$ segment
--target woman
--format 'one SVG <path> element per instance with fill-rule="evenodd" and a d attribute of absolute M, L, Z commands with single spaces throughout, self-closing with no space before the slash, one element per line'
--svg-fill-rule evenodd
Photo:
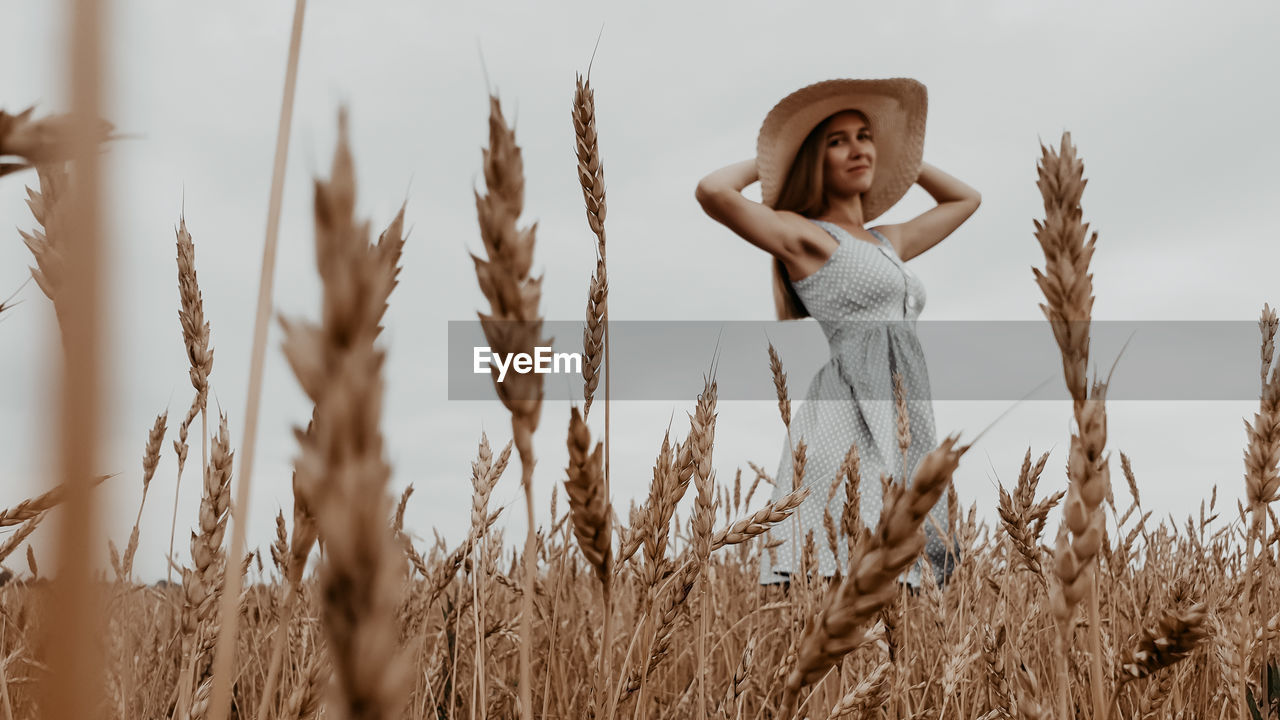
<path fill-rule="evenodd" d="M 911 477 L 922 458 L 937 445 L 927 371 L 914 326 L 926 300 L 923 284 L 903 264 L 941 242 L 975 212 L 981 202 L 978 191 L 922 160 L 927 100 L 926 88 L 914 79 L 896 78 L 879 80 L 829 80 L 802 88 L 783 99 L 768 114 L 759 133 L 756 157 L 713 172 L 698 183 L 696 197 L 707 214 L 773 256 L 774 297 L 779 319 L 816 318 L 828 339 L 832 357 L 815 375 L 783 449 L 774 490 L 775 500 L 792 490 L 792 444 L 803 438 L 808 448 L 803 482 L 814 488 L 794 517 L 771 530 L 784 543 L 762 558 L 761 583 L 786 582 L 797 563 L 806 534 L 814 533 L 817 570 L 827 577 L 848 566 L 847 542 L 838 542 L 838 557 L 832 556 L 823 526 L 824 505 L 838 523 L 845 503 L 844 482 L 836 475 L 852 444 L 859 452 L 861 521 L 873 529 L 881 513 L 882 472 L 899 482 Z M 945 495 L 925 519 L 926 552 L 940 586 L 946 582 L 956 562 L 954 543 L 944 543 L 947 509 Z M 864 227 L 898 201 L 915 182 L 936 199 L 938 206 L 904 223 Z M 900 446 L 891 375 L 904 375 L 910 438 L 905 456 Z M 898 580 L 918 589 L 924 565 L 922 557 Z M 740 191 L 758 179 L 761 183 L 763 205 L 744 198 Z M 828 503 L 832 482 L 840 486 Z"/>

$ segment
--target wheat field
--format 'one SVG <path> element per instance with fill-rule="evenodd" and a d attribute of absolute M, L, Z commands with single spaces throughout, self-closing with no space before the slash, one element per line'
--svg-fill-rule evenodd
<path fill-rule="evenodd" d="M 973 442 L 950 433 L 909 478 L 883 477 L 884 507 L 874 528 L 860 520 L 858 447 L 851 447 L 836 478 L 805 478 L 805 443 L 792 448 L 799 490 L 769 502 L 770 475 L 753 464 L 724 479 L 713 472 L 718 389 L 713 375 L 686 405 L 689 426 L 666 429 L 652 463 L 647 499 L 625 510 L 614 505 L 609 462 L 609 331 L 605 180 L 591 83 L 579 76 L 570 108 L 587 226 L 596 237 L 595 268 L 584 300 L 584 398 L 566 417 L 546 416 L 540 375 L 518 374 L 493 387 L 511 418 L 510 441 L 478 433 L 470 477 L 469 531 L 458 545 L 416 543 L 403 528 L 415 488 L 394 497 L 380 411 L 385 396 L 383 318 L 399 281 L 408 219 L 404 210 L 377 225 L 355 214 L 355 162 L 343 113 L 327 176 L 314 179 L 314 259 L 324 293 L 307 317 L 279 317 L 284 356 L 314 409 L 309 424 L 297 428 L 292 509 L 274 516 L 275 542 L 251 549 L 231 516 L 246 500 L 239 468 L 251 448 L 234 447 L 231 430 L 257 418 L 230 418 L 208 404 L 214 356 L 197 271 L 197 246 L 183 217 L 175 236 L 181 326 L 192 400 L 180 419 L 162 412 L 140 436 L 142 472 L 111 481 L 142 482 L 144 504 L 163 452 L 176 456 L 179 477 L 202 487 L 197 517 L 171 517 L 169 553 L 188 536 L 191 561 L 154 586 L 134 581 L 141 506 L 131 536 L 110 541 L 111 576 L 94 577 L 87 563 L 61 562 L 82 552 L 95 513 L 87 489 L 104 481 L 83 458 L 63 464 L 61 485 L 1 512 L 0 561 L 26 556 L 26 568 L 0 585 L 0 718 L 647 718 L 859 718 L 989 720 L 1000 718 L 1280 718 L 1280 522 L 1271 506 L 1280 498 L 1280 363 L 1274 362 L 1278 316 L 1269 305 L 1261 309 L 1259 409 L 1245 421 L 1245 504 L 1221 508 L 1216 487 L 1186 526 L 1150 519 L 1134 471 L 1121 451 L 1114 483 L 1106 415 L 1107 380 L 1086 377 L 1093 289 L 1089 263 L 1098 237 L 1083 221 L 1084 164 L 1068 132 L 1056 148 L 1042 146 L 1036 169 L 1045 216 L 1034 224 L 1045 265 L 1034 270 L 1072 399 L 1066 492 L 1039 491 L 1050 453 L 1026 450 L 1016 482 L 999 490 L 998 524 L 979 522 L 977 507 L 951 502 L 948 529 L 961 549 L 959 565 L 944 588 L 926 571 L 920 593 L 909 593 L 895 580 L 923 554 L 925 514 L 946 493 Z M 81 87 L 73 114 L 0 113 L 0 192 L 26 192 L 31 213 L 19 235 L 32 254 L 34 281 L 55 310 L 67 358 L 91 356 L 96 227 L 94 157 L 113 140 L 94 93 Z M 537 232 L 522 222 L 525 180 L 520 148 L 497 96 L 491 96 L 476 218 L 485 256 L 475 258 L 476 283 L 489 304 L 479 319 L 494 350 L 518 353 L 542 345 L 541 278 L 530 277 Z M 801 571 L 787 588 L 758 584 L 760 559 L 777 545 L 772 534 L 811 493 L 834 494 L 843 485 L 848 499 L 841 517 L 826 516 L 826 535 L 806 538 L 800 568 L 813 568 L 816 547 L 848 545 L 849 568 L 832 579 Z M 59 526 L 60 572 L 47 579 L 25 540 L 46 517 L 60 513 L 86 520 Z M 520 478 L 528 534 L 508 538 L 490 501 L 501 478 Z M 565 435 L 568 468 L 537 466 L 532 439 L 537 432 Z M 769 363 L 783 426 L 791 425 L 791 393 L 782 359 L 770 346 Z M 68 362 L 66 387 L 94 397 L 94 368 Z M 547 528 L 534 523 L 534 483 L 554 485 Z M 63 440 L 62 454 L 83 456 L 97 429 L 90 424 Z"/>

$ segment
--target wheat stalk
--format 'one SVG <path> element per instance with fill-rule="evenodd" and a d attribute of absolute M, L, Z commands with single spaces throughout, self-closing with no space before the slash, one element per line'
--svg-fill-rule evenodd
<path fill-rule="evenodd" d="M 277 518 L 278 533 L 277 544 L 272 547 L 273 559 L 281 570 L 286 582 L 282 583 L 280 590 L 282 609 L 281 629 L 272 640 L 273 650 L 269 660 L 268 677 L 258 710 L 257 720 L 267 720 L 269 705 L 274 696 L 287 635 L 287 628 L 292 620 L 307 561 L 318 535 L 314 517 L 307 503 L 306 489 L 299 485 L 296 467 L 292 474 L 291 485 L 294 504 L 293 515 L 294 523 L 292 532 L 285 536 L 282 512 Z M 305 432 L 294 428 L 294 433 L 301 443 L 314 441 L 315 407 Z"/>
<path fill-rule="evenodd" d="M 139 538 L 139 529 L 142 511 L 144 506 L 150 483 L 157 468 L 167 423 L 167 411 L 157 416 L 152 428 L 149 433 L 143 456 L 143 493 L 121 566 L 125 582 L 131 580 L 131 572 Z"/>
<path fill-rule="evenodd" d="M 188 429 L 198 413 L 201 417 L 201 466 L 206 477 L 202 495 L 201 521 L 204 525 L 204 493 L 208 493 L 209 456 L 207 418 L 207 399 L 214 352 L 210 346 L 210 325 L 204 318 L 202 294 L 199 287 L 193 239 L 185 224 L 185 217 L 180 215 L 180 223 L 176 231 L 177 272 L 180 304 L 179 319 L 189 364 L 188 375 L 195 393 L 191 404 L 179 427 L 179 438 L 174 447 L 180 457 L 171 523 L 169 573 L 173 567 L 173 546 L 182 473 L 186 458 Z M 179 687 L 179 712 L 189 711 L 191 716 L 201 717 L 208 708 L 208 693 L 213 685 L 206 686 L 209 658 L 205 658 L 203 651 L 191 657 L 189 667 Z M 211 616 L 212 611 L 202 610 L 197 624 L 184 614 L 184 648 L 199 635 L 204 640 L 204 634 L 217 626 L 217 620 Z M 211 593 L 208 589 L 222 586 L 221 572 L 225 564 L 213 569 L 196 562 L 200 573 L 209 575 L 205 582 L 205 591 L 215 604 L 221 592 Z M 204 687 L 205 696 L 200 704 L 193 703 L 193 693 Z M 221 554 L 222 532 L 219 528 L 217 542 L 217 551 Z M 228 483 L 224 502 L 229 503 L 230 497 Z M 193 559 L 196 541 L 193 537 Z M 227 512 L 225 504 L 219 512 Z M 184 589 L 187 584 L 184 570 Z"/>
<path fill-rule="evenodd" d="M 1040 306 L 1049 321 L 1060 349 L 1066 383 L 1072 396 L 1077 432 L 1072 432 L 1068 464 L 1068 491 L 1063 515 L 1070 536 L 1061 535 L 1055 550 L 1055 574 L 1060 582 L 1051 593 L 1051 603 L 1062 644 L 1070 637 L 1074 607 L 1089 593 L 1089 626 L 1091 692 L 1095 718 L 1105 713 L 1096 585 L 1096 557 L 1105 533 L 1105 517 L 1099 505 L 1110 494 L 1109 460 L 1103 453 L 1106 444 L 1105 383 L 1094 382 L 1086 395 L 1085 375 L 1089 354 L 1089 329 L 1093 301 L 1091 276 L 1088 270 L 1098 233 L 1085 242 L 1088 225 L 1082 222 L 1080 199 L 1087 181 L 1083 177 L 1083 163 L 1078 158 L 1068 132 L 1063 134 L 1060 153 L 1043 146 L 1037 180 L 1046 212 L 1045 222 L 1035 221 L 1036 235 L 1046 258 L 1046 272 L 1033 268 L 1034 276 L 1048 303 Z M 1060 682 L 1059 712 L 1065 712 L 1065 682 Z"/>
<path fill-rule="evenodd" d="M 851 444 L 842 462 L 833 485 L 839 482 L 839 478 L 844 478 L 845 497 L 840 518 L 840 531 L 844 535 L 850 557 L 852 557 L 855 541 L 863 532 L 864 526 L 861 516 L 861 494 L 860 490 L 861 476 L 860 454 L 856 444 Z"/>
<path fill-rule="evenodd" d="M 41 229 L 34 229 L 30 232 L 18 231 L 36 261 L 36 267 L 30 267 L 31 274 L 44 294 L 53 302 L 65 350 L 67 327 L 67 299 L 62 291 L 68 272 L 67 252 L 74 241 L 70 224 L 72 220 L 69 197 L 71 180 L 66 161 L 40 164 L 37 168 L 40 191 L 27 188 L 27 204 Z"/>
<path fill-rule="evenodd" d="M 1117 679 L 1118 685 L 1149 676 L 1161 669 L 1172 665 L 1190 654 L 1207 634 L 1204 624 L 1208 608 L 1202 603 L 1197 603 L 1185 609 L 1173 609 L 1164 614 L 1155 628 L 1149 629 L 1135 647 L 1128 651 L 1121 663 L 1121 673 Z"/>
<path fill-rule="evenodd" d="M 594 99 L 588 72 L 587 79 L 577 76 L 571 115 L 575 133 L 575 146 L 578 163 L 577 174 L 583 194 L 588 224 L 597 238 L 597 264 L 590 284 L 587 311 L 587 326 L 584 330 L 584 351 L 587 361 L 583 366 L 584 388 L 584 416 L 588 416 L 599 380 L 599 374 L 602 361 L 606 363 L 606 404 L 607 400 L 607 336 L 609 323 L 608 310 L 607 244 L 604 225 L 607 209 L 602 162 L 599 147 Z"/>
<path fill-rule="evenodd" d="M 564 484 L 569 503 L 574 532 L 581 550 L 599 579 L 607 602 L 609 595 L 612 572 L 611 539 L 611 508 L 604 494 L 602 455 L 602 444 L 597 442 L 594 450 L 590 448 L 591 436 L 582 414 L 576 407 L 571 409 L 567 443 L 569 454 L 569 464 Z"/>
<path fill-rule="evenodd" d="M 791 718 L 799 689 L 819 679 L 845 655 L 860 645 L 865 635 L 864 627 L 898 592 L 894 580 L 916 560 L 926 541 L 921 529 L 924 518 L 940 497 L 968 446 L 955 447 L 956 436 L 947 438 L 921 461 L 910 488 L 895 483 L 888 486 L 881 515 L 874 534 L 863 534 L 850 558 L 848 574 L 839 586 L 829 591 L 819 616 L 809 626 L 801 639 L 797 663 L 787 678 L 779 717 Z"/>
<path fill-rule="evenodd" d="M 26 161 L 20 163 L 10 162 L 0 163 L 0 176 L 48 163 L 63 163 L 73 159 L 71 142 L 77 127 L 75 118 L 70 114 L 54 114 L 32 120 L 35 107 L 31 106 L 13 115 L 0 110 L 0 156 L 15 156 Z M 99 119 L 87 128 L 96 145 L 113 139 L 114 126 L 105 120 Z"/>
<path fill-rule="evenodd" d="M 478 460 L 472 463 L 472 481 L 473 487 L 470 537 L 476 542 L 482 542 L 484 538 L 481 531 L 486 517 L 489 497 L 500 476 L 505 469 L 510 457 L 511 443 L 507 444 L 497 464 L 494 464 L 486 433 L 482 433 Z M 487 593 L 480 592 L 480 587 L 485 584 L 491 562 L 485 562 L 488 558 L 480 551 L 470 557 L 475 576 L 472 585 L 472 599 L 475 630 L 478 636 L 483 622 Z M 486 693 L 486 668 L 484 654 L 485 648 L 481 638 L 477 637 L 475 647 L 478 693 L 482 698 Z M 497 544 L 492 544 L 493 549 L 497 549 Z"/>
<path fill-rule="evenodd" d="M 698 715 L 704 718 L 707 710 L 705 669 L 706 665 L 706 653 L 703 641 L 706 635 L 706 618 L 710 610 L 707 606 L 706 580 L 711 551 L 711 538 L 715 512 L 712 490 L 716 485 L 712 461 L 716 422 L 717 384 L 714 379 L 704 378 L 704 391 L 699 397 L 695 413 L 690 417 L 691 427 L 689 442 L 694 468 L 694 483 L 697 491 L 692 526 L 693 541 L 692 548 L 695 563 L 700 569 L 703 582 L 699 584 L 699 598 L 701 609 L 699 616 L 700 626 L 697 642 L 698 671 L 696 677 L 698 688 Z"/>
<path fill-rule="evenodd" d="M 1270 305 L 1265 305 L 1258 323 L 1262 335 L 1261 352 L 1261 384 L 1259 410 L 1254 416 L 1252 425 L 1246 422 L 1247 446 L 1244 456 L 1246 495 L 1251 518 L 1246 545 L 1246 565 L 1245 617 L 1249 618 L 1252 608 L 1255 586 L 1255 559 L 1253 550 L 1255 539 L 1265 537 L 1265 512 L 1271 503 L 1280 499 L 1280 365 L 1272 367 L 1275 338 L 1280 319 Z M 1252 660 L 1246 657 L 1245 662 Z"/>
<path fill-rule="evenodd" d="M 241 447 L 244 468 L 234 498 L 236 521 L 233 528 L 230 553 L 233 558 L 244 550 L 251 482 L 256 448 L 256 437 L 273 282 L 279 224 L 283 195 L 283 185 L 296 83 L 305 0 L 295 0 L 295 4 L 274 157 L 271 187 L 254 325 L 254 333 L 245 406 L 245 429 Z M 231 696 L 231 669 L 235 652 L 239 618 L 236 605 L 242 580 L 240 574 L 232 574 L 229 580 L 229 590 L 220 607 L 221 628 L 215 652 L 215 684 L 211 692 L 211 720 L 226 720 L 230 712 Z"/>
<path fill-rule="evenodd" d="M 1023 663 L 1019 663 L 1019 669 L 1013 673 L 1019 691 L 1017 697 L 1017 709 L 1021 720 L 1048 720 L 1052 717 L 1050 713 L 1039 701 L 1043 693 L 1033 671 Z"/>
<path fill-rule="evenodd" d="M 725 546 L 742 543 L 766 532 L 773 526 L 785 520 L 796 510 L 812 490 L 812 486 L 802 486 L 790 493 L 769 503 L 759 510 L 716 532 L 711 538 L 711 548 L 713 552 Z"/>
<path fill-rule="evenodd" d="M 1036 534 L 1033 529 L 1033 508 L 1034 494 L 1048 457 L 1048 453 L 1044 453 L 1033 466 L 1031 462 L 1030 448 L 1027 449 L 1013 495 L 1001 485 L 998 489 L 999 494 L 998 511 L 1005 531 L 1024 565 L 1047 591 L 1048 584 L 1043 572 Z"/>
<path fill-rule="evenodd" d="M 666 567 L 666 551 L 670 530 L 670 524 L 677 505 L 685 493 L 692 475 L 690 443 L 680 443 L 679 448 L 671 448 L 669 428 L 665 435 L 652 472 L 652 479 L 648 498 L 642 512 L 643 522 L 638 529 L 633 523 L 632 532 L 620 557 L 627 557 L 634 551 L 630 545 L 643 545 L 645 562 L 640 574 L 640 582 L 651 589 L 656 585 Z M 647 603 L 650 599 L 647 593 L 641 603 Z"/>
<path fill-rule="evenodd" d="M 390 526 L 389 467 L 384 458 L 380 421 L 385 353 L 376 343 L 387 299 L 395 285 L 403 239 L 400 235 L 401 215 L 373 246 L 369 242 L 369 222 L 357 222 L 354 215 L 356 185 L 344 110 L 339 112 L 339 136 L 330 179 L 315 182 L 316 260 L 324 288 L 321 324 L 280 319 L 285 331 L 284 353 L 303 389 L 315 403 L 314 431 L 308 435 L 296 429 L 302 451 L 295 463 L 297 486 L 314 515 L 318 536 L 324 539 L 326 555 L 320 581 L 324 591 L 323 624 L 331 652 L 338 702 L 329 709 L 346 718 L 399 717 L 403 711 L 410 669 L 400 657 L 395 611 L 404 567 Z"/>
<path fill-rule="evenodd" d="M 725 693 L 720 701 L 715 715 L 723 720 L 729 720 L 729 714 L 731 710 L 740 713 L 741 709 L 741 698 L 746 688 L 746 684 L 750 676 L 757 640 L 756 636 L 750 636 L 745 645 L 738 666 L 729 682 Z"/>
<path fill-rule="evenodd" d="M 1161 669 L 1171 666 L 1189 655 L 1207 635 L 1205 624 L 1207 609 L 1203 603 L 1196 603 L 1184 609 L 1173 608 L 1162 616 L 1156 627 L 1147 630 L 1135 647 L 1129 649 L 1121 661 L 1120 670 L 1107 712 L 1107 718 L 1118 700 L 1120 691 L 1125 683 L 1152 675 Z"/>
<path fill-rule="evenodd" d="M 103 224 L 104 174 L 98 155 L 100 109 L 104 104 L 102 79 L 110 73 L 105 41 L 106 4 L 94 0 L 77 0 L 68 7 L 70 119 L 64 147 L 74 166 L 74 178 L 62 208 L 52 209 L 55 227 L 63 223 L 67 235 L 56 240 L 66 263 L 55 303 L 64 352 L 57 392 L 58 422 L 49 446 L 57 478 L 67 493 L 56 545 L 57 574 L 47 610 L 55 620 L 41 633 L 47 672 L 39 686 L 39 716 L 56 720 L 80 720 L 96 713 L 103 698 L 102 659 L 98 642 L 103 624 L 97 584 L 92 580 L 91 543 L 98 534 L 98 513 L 90 493 L 92 475 L 102 456 L 104 396 L 108 381 L 102 357 L 108 356 L 102 301 L 111 295 L 111 283 L 105 269 L 111 239 Z"/>
<path fill-rule="evenodd" d="M 43 512 L 63 503 L 68 498 L 69 490 L 66 485 L 60 485 L 36 497 L 21 502 L 11 508 L 0 511 L 0 527 L 6 527 L 20 524 L 28 521 Z M 89 481 L 89 489 L 95 487 L 115 474 L 96 476 Z"/>
<path fill-rule="evenodd" d="M 787 382 L 787 376 L 783 369 L 779 355 L 770 341 L 767 348 L 770 359 L 770 369 L 778 401 L 779 411 L 786 429 L 790 433 L 791 421 L 791 404 L 788 393 Z"/>
<path fill-rule="evenodd" d="M 178 473 L 175 488 L 169 554 L 172 559 L 179 495 L 183 468 L 186 458 L 188 429 L 197 414 L 201 414 L 202 424 L 201 441 L 203 466 L 208 464 L 207 397 L 214 353 L 210 345 L 210 325 L 204 318 L 202 294 L 198 283 L 193 240 L 185 225 L 185 218 L 180 216 L 180 224 L 177 230 L 177 269 L 180 304 L 179 318 L 189 363 L 188 376 L 196 393 L 189 408 L 179 427 L 179 439 L 174 443 L 178 457 Z"/>
<path fill-rule="evenodd" d="M 878 665 L 865 677 L 836 703 L 828 714 L 828 720 L 835 720 L 856 713 L 862 713 L 868 705 L 868 701 L 880 692 L 888 679 L 888 673 L 892 666 L 890 662 L 883 662 Z"/>
<path fill-rule="evenodd" d="M 8 536 L 0 546 L 0 562 L 14 552 L 37 527 L 43 519 L 47 511 L 43 511 L 34 515 L 19 527 L 17 531 Z M 28 561 L 32 566 L 32 575 L 36 575 L 33 557 L 30 553 L 30 546 L 28 546 Z"/>
<path fill-rule="evenodd" d="M 487 341 L 495 354 L 525 353 L 532 356 L 535 348 L 551 344 L 541 337 L 542 320 L 539 309 L 542 278 L 529 277 L 537 223 L 524 230 L 515 225 L 523 209 L 524 183 L 522 155 L 513 131 L 506 124 L 497 97 L 490 95 L 489 148 L 483 151 L 483 166 L 488 195 L 475 194 L 481 237 L 489 260 L 472 255 L 480 287 L 489 303 L 491 313 L 477 313 Z M 491 370 L 497 395 L 511 414 L 514 440 L 522 465 L 522 484 L 526 499 L 525 588 L 520 653 L 520 714 L 527 719 L 532 717 L 531 681 L 532 601 L 536 560 L 536 533 L 533 506 L 533 472 L 535 460 L 532 438 L 539 422 L 544 392 L 542 374 L 520 372 L 500 383 L 496 366 Z"/>
<path fill-rule="evenodd" d="M 329 248 L 351 230 L 354 201 L 354 175 L 344 133 L 335 156 L 334 183 L 329 184 L 335 196 L 322 202 L 317 182 L 316 212 L 317 224 L 317 261 L 323 272 L 332 270 L 331 261 L 319 247 Z M 387 307 L 387 298 L 398 283 L 399 261 L 404 245 L 403 225 L 405 208 L 403 204 L 395 217 L 379 236 L 377 243 L 367 250 L 367 261 L 377 268 L 365 279 L 368 284 L 364 289 L 369 295 L 361 300 L 368 303 L 363 320 L 371 326 L 374 337 L 381 333 L 381 318 Z M 291 619 L 296 597 L 310 552 L 318 538 L 318 526 L 308 498 L 308 489 L 301 483 L 296 467 L 292 480 L 294 504 L 294 527 L 288 542 L 287 560 L 282 562 L 288 583 L 280 589 L 284 602 L 284 628 Z M 258 713 L 259 720 L 266 720 L 267 703 L 274 690 L 286 634 L 278 634 L 275 639 L 266 688 Z M 312 418 L 305 430 L 294 428 L 295 436 L 303 446 L 316 442 L 315 427 L 317 409 L 313 408 Z M 403 504 L 411 490 L 410 486 L 397 512 L 397 523 L 403 520 Z M 345 111 L 340 117 L 341 134 L 345 132 Z M 359 232 L 363 241 L 368 235 L 367 223 Z M 348 182 L 351 195 L 349 204 L 345 196 Z M 335 202 L 338 207 L 330 207 L 329 202 Z"/>
<path fill-rule="evenodd" d="M 223 591 L 228 565 L 223 545 L 230 504 L 230 487 L 234 454 L 230 448 L 227 418 L 224 413 L 213 444 L 211 462 L 205 466 L 201 498 L 198 513 L 198 532 L 192 532 L 190 544 L 192 568 L 182 568 L 182 585 L 184 600 L 182 611 L 182 638 L 183 654 L 189 661 L 180 682 L 178 708 L 178 715 L 195 718 L 202 717 L 208 705 L 193 702 L 194 695 L 211 677 L 214 647 L 218 625 L 217 606 Z"/>

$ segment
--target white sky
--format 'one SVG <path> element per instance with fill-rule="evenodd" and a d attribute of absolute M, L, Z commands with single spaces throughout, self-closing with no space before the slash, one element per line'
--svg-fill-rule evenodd
<path fill-rule="evenodd" d="M 449 403 L 442 363 L 447 320 L 467 320 L 486 307 L 466 251 L 481 252 L 473 198 L 487 135 L 487 102 L 478 46 L 525 154 L 526 202 L 522 225 L 538 220 L 534 273 L 545 272 L 542 308 L 547 319 L 581 319 L 594 258 L 576 175 L 570 110 L 576 72 L 585 72 L 602 23 L 603 33 L 592 71 L 608 197 L 611 310 L 615 320 L 771 320 L 768 257 L 704 215 L 692 197 L 697 180 L 714 169 L 753 156 L 759 123 L 773 103 L 800 86 L 831 77 L 915 77 L 930 90 L 925 159 L 981 190 L 985 203 L 963 227 L 910 265 L 929 290 L 923 320 L 1039 320 L 1042 298 L 1030 269 L 1045 264 L 1031 222 L 1044 216 L 1034 178 L 1041 140 L 1055 146 L 1068 129 L 1086 164 L 1085 218 L 1100 234 L 1094 260 L 1095 320 L 1256 320 L 1276 281 L 1280 151 L 1272 121 L 1280 107 L 1273 42 L 1280 15 L 1276 3 L 1062 2 L 732 3 L 313 2 L 307 8 L 276 280 L 277 311 L 316 318 L 319 294 L 312 250 L 310 178 L 329 169 L 339 103 L 349 103 L 360 212 L 381 230 L 407 195 L 411 232 L 386 323 L 389 355 L 384 424 L 395 492 L 415 484 L 406 525 L 426 543 L 435 528 L 455 544 L 468 522 L 470 465 L 483 428 L 497 451 L 510 437 L 509 416 L 499 403 Z M 171 429 L 144 511 L 136 569 L 143 579 L 163 578 L 176 472 L 171 440 L 192 396 L 178 318 L 174 231 L 184 199 L 215 353 L 211 399 L 228 412 L 234 447 L 240 449 L 256 290 L 292 3 L 233 0 L 212 6 L 153 1 L 118 3 L 111 26 L 108 114 L 119 130 L 139 137 L 115 143 L 109 155 L 111 267 L 109 436 L 102 471 L 121 473 L 99 491 L 109 536 L 123 547 L 138 506 L 142 447 L 155 414 L 168 408 Z M 1219 507 L 1230 520 L 1242 491 L 1244 427 L 1257 402 L 1110 402 L 1107 415 L 1116 491 L 1126 506 L 1118 450 L 1130 455 L 1147 508 L 1183 519 L 1219 484 Z M 0 322 L 0 506 L 8 506 L 45 488 L 56 327 L 51 305 L 32 282 Z M 1024 453 L 1052 450 L 1040 494 L 1064 488 L 1070 405 L 1043 402 L 1021 404 L 984 436 L 955 475 L 961 501 L 995 523 L 995 480 L 1013 483 Z M 11 33 L 0 47 L 0 107 L 13 113 L 35 102 L 41 113 L 65 109 L 62 11 L 52 4 L 0 0 Z M 310 409 L 279 352 L 280 332 L 272 326 L 249 522 L 250 547 L 270 542 L 276 508 L 290 509 L 291 425 L 306 422 Z M 643 497 L 668 418 L 682 439 L 696 396 L 681 402 L 619 403 L 612 408 L 614 500 L 625 522 L 628 499 Z M 774 472 L 784 438 L 774 402 L 721 402 L 714 462 L 722 482 L 753 460 Z M 0 180 L 0 298 L 21 285 L 33 260 L 15 230 L 34 226 L 21 187 L 37 180 L 28 172 Z M 545 519 L 552 486 L 563 479 L 568 403 L 547 402 L 537 437 L 537 508 Z M 958 430 L 968 441 L 1012 403 L 938 402 L 935 410 L 939 437 Z M 178 561 L 184 562 L 200 494 L 198 429 L 178 497 Z M 523 535 L 519 466 L 514 457 L 492 500 L 507 506 L 509 540 Z M 793 397 L 801 397 L 825 357 L 785 358 Z M 901 223 L 933 205 L 917 186 L 881 220 Z M 44 571 L 50 569 L 53 521 L 31 537 Z M 1110 368 L 1115 348 L 1096 349 L 1091 367 Z M 760 384 L 770 383 L 764 352 L 756 359 Z M 1121 361 L 1115 378 L 1142 371 Z"/>

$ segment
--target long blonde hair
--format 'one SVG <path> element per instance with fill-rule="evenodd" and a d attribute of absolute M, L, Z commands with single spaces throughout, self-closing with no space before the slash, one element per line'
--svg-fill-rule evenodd
<path fill-rule="evenodd" d="M 828 208 L 823 182 L 825 159 L 825 131 L 834 117 L 844 112 L 855 112 L 869 126 L 871 121 L 859 110 L 843 110 L 827 117 L 812 130 L 801 145 L 782 185 L 773 208 L 777 210 L 788 210 L 810 218 L 824 213 Z M 794 289 L 784 264 L 775 257 L 772 262 L 773 293 L 778 320 L 801 319 L 811 315 Z"/>

